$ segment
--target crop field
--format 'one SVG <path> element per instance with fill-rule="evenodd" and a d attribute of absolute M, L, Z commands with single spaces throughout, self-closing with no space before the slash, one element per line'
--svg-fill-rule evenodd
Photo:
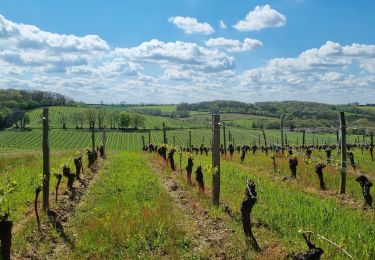
<path fill-rule="evenodd" d="M 84 114 L 90 109 L 85 107 L 51 107 L 49 110 L 49 116 L 50 120 L 49 125 L 53 128 L 62 128 L 62 124 L 60 121 L 60 115 L 63 114 L 67 119 L 66 128 L 75 128 L 76 126 L 73 117 L 73 113 L 82 113 Z M 203 122 L 184 122 L 180 120 L 173 119 L 166 117 L 161 117 L 148 115 L 144 115 L 145 119 L 145 124 L 140 128 L 151 129 L 161 129 L 164 121 L 169 127 L 174 128 L 201 127 Z M 29 112 L 30 120 L 29 128 L 40 128 L 42 125 L 42 109 L 36 109 Z M 88 120 L 84 118 L 83 123 L 83 128 L 89 128 Z M 123 108 L 119 107 L 118 110 L 121 111 L 127 111 Z M 108 127 L 110 125 L 107 118 L 107 120 L 105 120 Z M 106 108 L 106 112 L 114 111 Z"/>
<path fill-rule="evenodd" d="M 88 129 L 50 129 L 50 147 L 57 150 L 72 149 L 91 146 L 91 131 Z M 42 129 L 28 129 L 24 130 L 18 129 L 9 129 L 0 132 L 0 148 L 34 149 L 41 147 L 42 137 Z M 122 150 L 139 150 L 142 146 L 142 135 L 146 145 L 148 142 L 148 131 L 133 131 L 107 130 L 107 144 L 109 149 Z M 189 132 L 192 132 L 192 145 L 199 146 L 202 144 L 206 145 L 210 145 L 212 132 L 210 128 L 204 129 L 189 129 L 167 130 L 167 134 L 168 142 L 176 146 L 185 146 L 189 144 Z M 254 144 L 259 144 L 259 139 L 263 145 L 263 133 L 259 130 L 246 130 L 227 127 L 227 135 L 230 131 L 235 145 Z M 330 134 L 318 134 L 306 133 L 306 144 L 312 143 L 327 144 L 336 144 L 336 135 Z M 266 132 L 269 144 L 281 144 L 280 132 L 275 130 L 270 130 Z M 302 143 L 302 133 L 286 132 L 288 143 L 293 145 Z M 151 143 L 161 143 L 163 134 L 161 130 L 151 130 Z M 363 142 L 362 136 L 354 135 L 348 135 L 348 142 L 356 142 L 360 137 L 360 142 Z M 101 143 L 102 130 L 97 129 L 95 133 L 95 139 L 97 144 Z M 365 137 L 364 142 L 370 143 L 369 137 Z"/>
<path fill-rule="evenodd" d="M 106 129 L 106 143 L 107 159 L 98 158 L 94 167 L 88 167 L 87 150 L 91 149 L 92 130 L 69 127 L 63 130 L 57 117 L 60 113 L 71 114 L 88 108 L 52 107 L 50 111 L 49 143 L 51 154 L 50 206 L 57 216 L 57 220 L 43 213 L 41 199 L 35 203 L 35 189 L 43 183 L 42 132 L 40 120 L 41 109 L 30 112 L 31 122 L 30 127 L 25 129 L 8 128 L 0 133 L 0 186 L 7 187 L 14 182 L 16 188 L 6 199 L 7 209 L 14 224 L 12 247 L 12 257 L 16 259 L 30 258 L 41 259 L 46 255 L 54 259 L 131 259 L 135 258 L 202 259 L 220 258 L 239 259 L 280 259 L 293 252 L 306 251 L 306 245 L 301 235 L 302 230 L 314 232 L 312 240 L 316 246 L 325 249 L 321 259 L 345 259 L 344 250 L 355 259 L 373 259 L 375 250 L 375 215 L 373 209 L 363 209 L 363 191 L 356 179 L 359 173 L 364 173 L 372 182 L 375 178 L 374 164 L 368 149 L 351 148 L 357 168 L 351 167 L 348 161 L 345 196 L 339 194 L 341 159 L 337 149 L 332 152 L 331 161 L 324 169 L 325 190 L 321 190 L 315 168 L 318 163 L 327 163 L 325 150 L 314 149 L 310 159 L 306 158 L 303 150 L 293 148 L 293 152 L 299 161 L 296 179 L 290 178 L 289 157 L 271 152 L 267 155 L 259 149 L 254 153 L 250 150 L 241 164 L 241 152 L 235 151 L 232 158 L 229 154 L 221 156 L 220 179 L 220 206 L 212 206 L 212 157 L 198 152 L 191 154 L 182 151 L 181 147 L 200 146 L 212 147 L 211 115 L 194 115 L 192 121 L 173 120 L 154 116 L 145 116 L 150 130 Z M 262 130 L 246 128 L 245 124 L 250 124 L 252 120 L 272 120 L 263 117 L 239 114 L 227 114 L 222 116 L 226 122 L 225 132 L 227 144 L 264 146 L 265 142 Z M 257 191 L 257 201 L 251 213 L 252 231 L 262 251 L 256 252 L 248 244 L 243 232 L 240 204 L 243 199 L 247 178 L 255 182 Z M 63 177 L 59 191 L 55 191 L 57 180 L 54 175 L 62 172 L 63 167 L 75 168 L 73 161 L 78 153 L 83 155 L 83 177 L 74 181 L 73 189 L 68 187 L 68 178 Z M 151 143 L 160 146 L 163 142 L 162 122 L 166 123 L 167 150 L 176 149 L 173 157 L 177 167 L 175 171 L 171 170 L 170 163 L 156 153 L 141 151 L 143 144 Z M 306 132 L 305 143 L 309 145 L 337 144 L 336 134 L 323 134 Z M 205 190 L 199 190 L 197 180 L 188 181 L 185 168 L 190 154 L 194 163 L 192 171 L 195 178 L 198 166 L 202 167 Z M 302 133 L 284 130 L 284 142 L 297 147 L 302 144 Z M 268 146 L 281 146 L 281 130 L 265 130 Z M 358 145 L 371 144 L 370 136 L 347 134 L 347 142 Z M 102 145 L 103 129 L 95 129 L 95 146 Z M 41 224 L 37 224 L 34 203 L 38 205 Z M 224 144 L 224 127 L 221 123 L 220 143 Z M 319 237 L 333 241 L 335 245 Z M 61 224 L 63 229 L 56 227 Z"/>
<path fill-rule="evenodd" d="M 258 189 L 259 203 L 254 208 L 254 218 L 263 222 L 267 223 L 275 236 L 275 240 L 280 240 L 284 247 L 292 251 L 304 246 L 298 230 L 313 230 L 339 243 L 358 258 L 367 259 L 374 257 L 375 243 L 374 236 L 375 228 L 373 212 L 365 212 L 359 207 L 361 199 L 361 189 L 355 181 L 355 174 L 350 174 L 348 178 L 348 197 L 343 200 L 336 197 L 339 181 L 339 175 L 333 168 L 329 168 L 325 175 L 328 187 L 327 191 L 319 191 L 317 178 L 312 165 L 302 163 L 298 168 L 298 176 L 296 180 L 283 181 L 284 176 L 290 176 L 286 158 L 277 158 L 277 172 L 273 173 L 271 159 L 263 154 L 254 156 L 249 155 L 244 164 L 239 164 L 240 160 L 238 154 L 233 159 L 227 158 L 222 161 L 221 168 L 221 186 L 222 202 L 232 208 L 236 216 L 240 214 L 239 208 L 246 178 L 250 178 L 256 181 Z M 325 248 L 325 259 L 335 258 L 340 259 L 345 258 L 335 248 L 331 248 L 321 240 L 318 245 Z M 194 156 L 194 165 L 211 165 L 210 157 L 200 156 Z M 213 186 L 210 174 L 205 174 L 205 183 L 209 189 Z M 255 233 L 262 235 L 262 230 L 256 230 Z M 370 176 L 375 177 L 373 168 Z"/>

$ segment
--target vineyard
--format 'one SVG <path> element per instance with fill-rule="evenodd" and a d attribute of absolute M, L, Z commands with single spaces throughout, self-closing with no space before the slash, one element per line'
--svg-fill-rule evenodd
<path fill-rule="evenodd" d="M 145 115 L 147 127 L 136 129 L 111 129 L 89 128 L 89 121 L 82 129 L 69 126 L 62 128 L 59 113 L 71 114 L 90 108 L 52 107 L 49 114 L 48 140 L 50 150 L 50 210 L 43 214 L 44 198 L 39 200 L 35 192 L 44 185 L 42 144 L 44 136 L 42 110 L 38 109 L 30 112 L 30 126 L 25 129 L 7 129 L 0 132 L 0 162 L 1 187 L 9 187 L 2 194 L 2 210 L 13 222 L 11 256 L 15 259 L 33 258 L 40 259 L 166 258 L 170 259 L 191 258 L 204 258 L 235 259 L 242 258 L 281 259 L 309 252 L 302 235 L 315 246 L 323 250 L 322 259 L 373 259 L 375 250 L 375 215 L 373 209 L 364 206 L 364 191 L 357 179 L 363 175 L 372 183 L 375 179 L 374 163 L 371 147 L 374 137 L 370 134 L 346 134 L 346 140 L 352 161 L 348 160 L 345 195 L 340 192 L 342 161 L 336 132 L 320 133 L 308 129 L 304 131 L 251 129 L 247 123 L 263 117 L 237 114 L 224 114 L 220 126 L 220 172 L 220 204 L 212 204 L 214 189 L 213 147 L 214 133 L 211 115 L 196 114 L 187 119 L 175 119 Z M 249 210 L 251 237 L 245 232 L 244 198 L 254 198 L 255 193 L 256 200 Z M 291 177 L 290 158 L 298 160 L 296 178 Z M 323 186 L 315 171 L 318 164 L 324 164 Z M 82 158 L 82 174 L 78 178 L 77 158 Z M 328 159 L 326 149 L 333 149 Z"/>

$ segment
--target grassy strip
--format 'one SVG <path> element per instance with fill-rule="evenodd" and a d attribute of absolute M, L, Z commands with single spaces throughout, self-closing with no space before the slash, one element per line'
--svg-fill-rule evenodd
<path fill-rule="evenodd" d="M 240 166 L 238 162 L 222 161 L 221 168 L 221 200 L 227 204 L 238 214 L 245 186 L 245 182 L 246 178 L 251 178 L 256 181 L 259 200 L 253 211 L 253 216 L 267 223 L 290 251 L 301 251 L 307 249 L 298 231 L 299 229 L 312 230 L 338 243 L 345 248 L 358 259 L 373 259 L 375 250 L 375 226 L 373 218 L 359 209 L 352 209 L 340 204 L 336 199 L 332 198 L 323 199 L 319 196 L 305 192 L 299 188 L 286 182 L 271 179 L 267 174 L 267 171 L 258 169 L 251 170 Z M 323 247 L 326 251 L 324 256 L 330 259 L 333 258 L 342 259 L 343 255 L 332 247 L 318 240 L 317 245 Z M 195 166 L 200 162 L 204 165 L 210 165 L 211 161 L 210 157 L 202 156 L 195 156 Z M 211 188 L 211 175 L 205 174 L 205 180 L 207 187 Z"/>
<path fill-rule="evenodd" d="M 138 153 L 123 152 L 118 154 L 111 154 L 112 159 L 108 164 L 108 169 L 99 175 L 82 203 L 77 210 L 77 214 L 70 224 L 69 232 L 74 233 L 77 239 L 76 249 L 72 257 L 79 258 L 112 259 L 152 258 L 165 257 L 176 259 L 183 257 L 193 257 L 190 251 L 191 241 L 187 238 L 184 225 L 184 218 L 180 211 L 175 209 L 169 196 L 159 184 L 156 175 L 147 166 L 147 160 Z"/>

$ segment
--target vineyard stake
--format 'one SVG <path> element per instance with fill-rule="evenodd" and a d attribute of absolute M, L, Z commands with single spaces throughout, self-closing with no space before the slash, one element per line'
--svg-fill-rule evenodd
<path fill-rule="evenodd" d="M 302 135 L 303 133 L 302 140 L 302 147 L 306 146 L 305 145 L 305 130 L 302 130 Z"/>
<path fill-rule="evenodd" d="M 148 144 L 151 144 L 151 131 L 149 128 L 148 133 Z"/>
<path fill-rule="evenodd" d="M 48 111 L 49 112 L 48 108 L 44 108 L 43 111 L 43 200 L 42 207 L 43 205 L 43 210 L 47 212 L 49 208 L 49 193 L 50 173 L 50 158 L 49 137 L 49 121 L 48 117 L 49 115 Z"/>
<path fill-rule="evenodd" d="M 192 133 L 193 132 L 189 131 L 189 148 L 191 152 L 192 146 Z"/>
<path fill-rule="evenodd" d="M 106 159 L 106 128 L 108 127 L 104 126 L 102 133 L 102 137 L 103 153 L 102 158 L 105 159 Z M 143 138 L 143 147 L 144 145 L 144 136 L 142 136 Z"/>
<path fill-rule="evenodd" d="M 182 148 L 180 145 L 179 159 L 180 168 L 180 172 L 182 175 Z"/>
<path fill-rule="evenodd" d="M 282 155 L 284 155 L 284 135 L 283 133 L 284 123 L 282 115 L 280 118 L 280 122 L 281 138 L 281 143 Z"/>
<path fill-rule="evenodd" d="M 217 206 L 219 205 L 220 187 L 220 124 L 219 126 L 220 119 L 220 115 L 214 114 L 212 116 L 212 168 L 216 171 L 212 175 L 212 200 L 213 204 Z"/>
<path fill-rule="evenodd" d="M 226 156 L 227 151 L 226 136 L 225 126 L 225 122 L 223 122 L 223 134 L 224 140 L 223 138 L 224 144 L 224 152 Z"/>
<path fill-rule="evenodd" d="M 163 144 L 167 144 L 168 143 L 167 140 L 166 129 L 165 122 L 163 122 Z"/>
<path fill-rule="evenodd" d="M 146 146 L 145 145 L 145 139 L 143 134 L 141 137 L 142 143 L 142 147 Z"/>
<path fill-rule="evenodd" d="M 96 122 L 92 121 L 92 128 L 91 132 L 92 144 L 92 152 L 95 152 L 95 123 Z"/>
<path fill-rule="evenodd" d="M 341 170 L 340 189 L 340 194 L 344 194 L 345 193 L 346 183 L 346 139 L 346 127 L 345 116 L 344 112 L 340 112 L 340 129 L 341 135 L 340 142 L 341 140 L 340 146 L 341 144 Z"/>
<path fill-rule="evenodd" d="M 263 128 L 262 131 L 264 140 L 264 144 L 266 148 L 267 146 L 267 141 L 265 131 Z"/>

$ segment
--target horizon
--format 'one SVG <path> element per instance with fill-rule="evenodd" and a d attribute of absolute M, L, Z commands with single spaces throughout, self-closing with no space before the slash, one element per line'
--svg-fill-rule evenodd
<path fill-rule="evenodd" d="M 373 15 L 375 2 L 362 0 L 357 2 L 292 0 L 248 1 L 239 0 L 231 3 L 198 0 L 166 1 L 161 4 L 144 0 L 130 3 L 114 1 L 74 1 L 54 2 L 13 0 L 4 2 L 0 9 L 0 89 L 10 88 L 56 92 L 87 103 L 99 104 L 101 100 L 107 104 L 124 101 L 128 104 L 177 104 L 182 102 L 193 103 L 218 100 L 230 100 L 248 103 L 287 101 L 315 102 L 333 105 L 354 103 L 371 104 L 375 95 L 375 35 L 371 32 L 375 26 Z"/>

